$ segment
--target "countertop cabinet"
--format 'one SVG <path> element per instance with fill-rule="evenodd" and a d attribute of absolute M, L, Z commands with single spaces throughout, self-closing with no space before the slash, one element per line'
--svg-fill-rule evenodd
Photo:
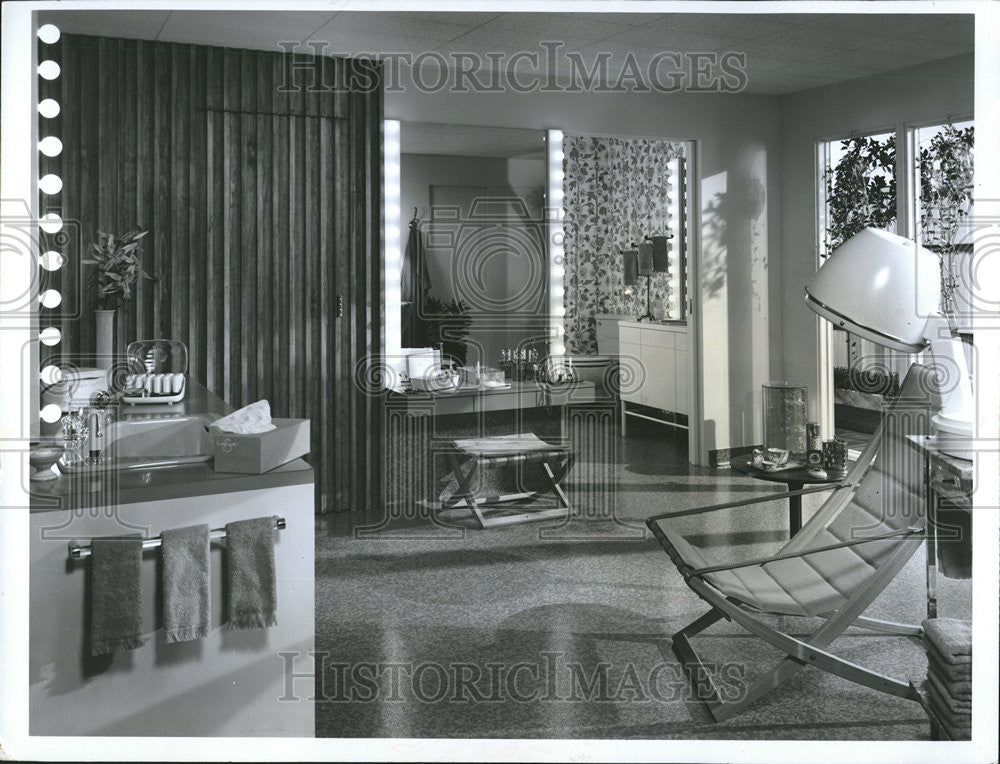
<path fill-rule="evenodd" d="M 689 410 L 688 398 L 689 394 L 687 348 L 687 326 L 682 324 L 653 324 L 621 321 L 619 325 L 620 362 L 622 366 L 621 399 L 625 401 L 680 414 L 687 414 Z"/>
<path fill-rule="evenodd" d="M 688 347 L 688 335 L 686 323 L 648 323 L 629 320 L 618 320 L 616 338 L 619 363 L 619 396 L 621 400 L 621 433 L 625 436 L 627 416 L 634 416 L 687 430 L 687 416 L 690 410 L 690 393 Z M 628 404 L 638 404 L 664 413 L 659 414 L 642 410 L 630 410 Z"/>
<path fill-rule="evenodd" d="M 628 320 L 629 316 L 621 314 L 598 314 L 595 319 L 596 323 L 595 329 L 598 352 L 601 356 L 618 356 L 620 351 L 619 340 L 619 321 Z"/>

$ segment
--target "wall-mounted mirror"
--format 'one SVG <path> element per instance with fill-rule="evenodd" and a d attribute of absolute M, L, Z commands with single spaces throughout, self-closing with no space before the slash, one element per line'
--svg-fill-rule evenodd
<path fill-rule="evenodd" d="M 583 135 L 567 132 L 562 140 L 565 159 L 564 242 L 566 257 L 565 293 L 566 321 L 566 346 L 572 355 L 591 355 L 597 352 L 596 321 L 599 316 L 682 323 L 687 320 L 687 158 L 690 145 L 685 141 L 654 138 Z"/>
<path fill-rule="evenodd" d="M 545 220 L 546 153 L 543 131 L 449 124 L 400 122 L 400 207 L 402 214 L 401 347 L 439 347 L 460 364 L 496 364 L 503 350 L 524 348 L 536 342 L 541 351 L 546 346 L 548 265 Z"/>

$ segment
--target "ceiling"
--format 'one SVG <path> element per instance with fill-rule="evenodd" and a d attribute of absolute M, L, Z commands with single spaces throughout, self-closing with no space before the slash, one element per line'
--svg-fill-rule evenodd
<path fill-rule="evenodd" d="M 185 11 L 43 11 L 41 22 L 52 22 L 66 32 L 276 51 L 278 41 L 295 42 L 294 50 L 339 55 L 436 52 L 447 57 L 460 52 L 474 53 L 532 51 L 543 54 L 542 41 L 560 41 L 566 46 L 559 52 L 578 51 L 589 69 L 598 53 L 609 53 L 609 80 L 617 76 L 627 55 L 632 53 L 642 69 L 659 52 L 731 51 L 746 53 L 748 80 L 744 93 L 779 95 L 972 52 L 974 47 L 973 18 L 970 14 L 685 14 L 545 12 L 533 13 L 443 12 Z M 555 71 L 557 82 L 568 72 L 567 60 L 560 54 Z"/>

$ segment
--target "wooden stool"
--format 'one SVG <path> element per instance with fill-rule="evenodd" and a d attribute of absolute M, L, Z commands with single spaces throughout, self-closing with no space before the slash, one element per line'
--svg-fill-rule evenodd
<path fill-rule="evenodd" d="M 481 528 L 568 517 L 570 504 L 559 483 L 564 478 L 572 463 L 572 455 L 568 449 L 550 444 L 527 432 L 514 435 L 454 440 L 452 449 L 446 456 L 458 482 L 458 486 L 450 499 L 441 502 L 440 509 L 470 508 Z M 540 462 L 549 483 L 549 489 L 491 496 L 477 498 L 473 493 L 480 466 L 499 466 Z M 487 513 L 503 512 L 510 509 L 494 505 L 512 501 L 532 499 L 548 491 L 552 491 L 558 503 L 558 507 L 526 508 L 523 512 L 487 517 Z M 469 464 L 467 471 L 463 472 L 459 457 L 465 457 Z"/>

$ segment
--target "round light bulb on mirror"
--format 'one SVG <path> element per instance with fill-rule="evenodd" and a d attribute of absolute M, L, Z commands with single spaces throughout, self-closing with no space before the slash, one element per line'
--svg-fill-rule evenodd
<path fill-rule="evenodd" d="M 62 298 L 60 292 L 54 289 L 49 289 L 42 292 L 39 297 L 41 303 L 43 307 L 50 309 L 57 308 L 61 303 Z"/>
<path fill-rule="evenodd" d="M 51 234 L 59 232 L 63 226 L 63 219 L 56 213 L 48 213 L 39 218 L 39 226 L 43 232 Z"/>
<path fill-rule="evenodd" d="M 47 423 L 51 424 L 59 421 L 62 413 L 61 408 L 58 404 L 50 403 L 41 408 L 40 415 L 41 419 Z"/>
<path fill-rule="evenodd" d="M 39 336 L 40 340 L 44 345 L 51 346 L 58 344 L 61 340 L 61 331 L 55 327 L 46 327 L 41 331 Z"/>
<path fill-rule="evenodd" d="M 39 39 L 44 43 L 49 44 L 53 44 L 59 40 L 61 35 L 59 28 L 53 24 L 48 23 L 39 27 L 36 34 Z"/>
<path fill-rule="evenodd" d="M 50 364 L 44 367 L 40 373 L 40 377 L 43 384 L 48 385 L 56 384 L 62 380 L 63 376 L 62 370 L 58 366 Z"/>
<path fill-rule="evenodd" d="M 55 271 L 62 267 L 65 261 L 65 259 L 61 253 L 51 250 L 44 253 L 40 258 L 40 264 L 43 269 L 50 272 Z"/>
<path fill-rule="evenodd" d="M 38 111 L 41 116 L 47 118 L 55 118 L 60 112 L 60 106 L 58 102 L 51 98 L 47 98 L 39 102 L 38 107 Z"/>
<path fill-rule="evenodd" d="M 39 189 L 44 193 L 48 195 L 53 195 L 59 193 L 63 186 L 61 178 L 54 174 L 47 174 L 40 179 L 38 183 Z"/>
<path fill-rule="evenodd" d="M 39 63 L 37 70 L 39 76 L 46 80 L 54 80 L 59 77 L 60 71 L 60 66 L 54 61 L 50 60 L 46 60 Z"/>
<path fill-rule="evenodd" d="M 39 143 L 38 148 L 45 156 L 52 157 L 58 156 L 62 152 L 63 146 L 61 141 L 59 138 L 52 136 L 44 137 Z"/>

